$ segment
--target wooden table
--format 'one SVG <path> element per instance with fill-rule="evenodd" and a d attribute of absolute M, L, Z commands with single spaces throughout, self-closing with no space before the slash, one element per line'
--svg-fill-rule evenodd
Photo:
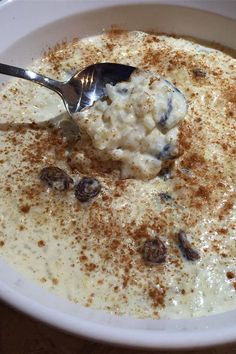
<path fill-rule="evenodd" d="M 149 352 L 138 350 L 115 347 L 110 345 L 100 344 L 83 339 L 74 337 L 38 322 L 16 311 L 4 304 L 0 302 L 0 354 L 144 354 Z M 186 353 L 199 354 L 236 354 L 236 344 L 223 348 L 214 348 L 205 350 L 200 352 L 195 350 L 186 352 Z"/>

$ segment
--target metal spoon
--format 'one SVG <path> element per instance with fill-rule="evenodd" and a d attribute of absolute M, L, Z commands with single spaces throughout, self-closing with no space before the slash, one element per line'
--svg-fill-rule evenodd
<path fill-rule="evenodd" d="M 91 65 L 73 75 L 70 79 L 64 82 L 58 81 L 41 75 L 32 71 L 0 63 L 0 73 L 6 75 L 12 76 L 28 80 L 44 86 L 60 95 L 64 102 L 66 109 L 70 115 L 79 111 L 85 107 L 90 106 L 97 100 L 105 96 L 105 85 L 108 83 L 114 85 L 119 82 L 128 80 L 131 74 L 135 69 L 135 67 L 120 64 L 110 63 L 100 63 Z"/>

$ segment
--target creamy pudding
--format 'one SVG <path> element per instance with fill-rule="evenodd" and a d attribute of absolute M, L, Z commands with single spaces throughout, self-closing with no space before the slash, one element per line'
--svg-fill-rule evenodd
<path fill-rule="evenodd" d="M 114 85 L 106 84 L 106 91 L 107 99 L 99 100 L 92 106 L 75 115 L 79 123 L 80 127 L 84 129 L 91 139 L 94 146 L 103 159 L 119 161 L 122 163 L 121 173 L 121 177 L 154 178 L 164 166 L 166 161 L 172 160 L 178 153 L 177 141 L 178 131 L 178 123 L 185 117 L 187 109 L 186 101 L 184 95 L 173 85 L 163 78 L 150 72 L 139 70 L 135 70 L 131 75 L 128 81 L 119 83 Z"/>
<path fill-rule="evenodd" d="M 235 176 L 236 60 L 222 52 L 184 39 L 161 35 L 114 30 L 108 33 L 63 44 L 49 50 L 43 57 L 33 62 L 32 69 L 46 75 L 63 80 L 75 72 L 95 62 L 116 62 L 134 66 L 163 78 L 180 91 L 186 99 L 179 116 L 175 115 L 165 129 L 158 124 L 160 115 L 145 111 L 140 115 L 139 99 L 131 98 L 132 106 L 121 118 L 126 131 L 129 119 L 132 127 L 145 123 L 148 127 L 129 144 L 121 132 L 123 125 L 116 120 L 118 103 L 122 112 L 126 111 L 125 105 L 117 101 L 113 94 L 119 87 L 129 90 L 133 80 L 108 89 L 109 102 L 96 102 L 92 108 L 75 117 L 81 127 L 81 133 L 70 139 L 60 125 L 64 118 L 65 109 L 59 97 L 46 89 L 20 80 L 10 81 L 0 92 L 1 133 L 0 138 L 1 197 L 0 202 L 0 255 L 21 273 L 36 281 L 43 287 L 73 302 L 121 315 L 125 314 L 143 318 L 184 318 L 212 314 L 236 308 L 236 285 Z M 179 152 L 164 161 L 157 156 L 171 141 Z M 154 164 L 142 164 L 143 156 L 135 156 L 141 152 L 153 160 Z M 106 122 L 110 108 L 114 117 L 107 130 Z M 146 138 L 153 130 L 154 138 L 148 146 Z M 136 149 L 135 139 L 142 145 L 145 141 L 145 149 Z M 114 142 L 109 133 L 111 127 L 115 129 L 116 136 Z M 100 132 L 96 135 L 96 115 Z"/>

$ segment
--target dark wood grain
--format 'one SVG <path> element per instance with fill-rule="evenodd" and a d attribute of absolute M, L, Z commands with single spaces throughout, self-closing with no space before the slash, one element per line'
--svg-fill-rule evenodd
<path fill-rule="evenodd" d="M 149 352 L 133 349 L 122 348 L 90 341 L 84 339 L 71 336 L 53 328 L 47 326 L 28 317 L 23 314 L 16 311 L 4 304 L 0 302 L 0 354 L 144 354 Z M 189 351 L 185 354 L 236 354 L 236 345 L 223 348 L 213 348 L 202 351 Z"/>

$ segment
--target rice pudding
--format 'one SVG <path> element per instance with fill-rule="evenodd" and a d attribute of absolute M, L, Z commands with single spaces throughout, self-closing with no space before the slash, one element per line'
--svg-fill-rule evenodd
<path fill-rule="evenodd" d="M 235 174 L 236 60 L 222 52 L 184 39 L 161 35 L 115 30 L 95 37 L 87 38 L 56 46 L 32 64 L 32 69 L 48 76 L 63 80 L 73 73 L 95 62 L 116 62 L 131 65 L 162 77 L 180 90 L 186 99 L 188 109 L 182 111 L 181 119 L 173 126 L 158 130 L 166 145 L 168 131 L 175 130 L 171 138 L 178 150 L 178 154 L 172 159 L 168 159 L 150 174 L 139 163 L 134 170 L 128 162 L 111 154 L 110 143 L 101 150 L 100 136 L 96 137 L 92 125 L 94 112 L 101 110 L 100 123 L 104 122 L 104 113 L 108 108 L 95 106 L 75 117 L 81 127 L 81 132 L 70 141 L 59 123 L 64 121 L 65 109 L 59 97 L 46 89 L 21 80 L 10 81 L 0 92 L 1 131 L 0 136 L 1 199 L 0 204 L 0 255 L 19 271 L 49 290 L 73 302 L 121 315 L 125 314 L 143 318 L 184 318 L 212 314 L 236 308 L 236 279 Z M 85 123 L 87 118 L 90 123 L 88 128 Z M 117 138 L 116 150 L 120 143 Z M 110 86 L 111 96 L 114 88 Z"/>
<path fill-rule="evenodd" d="M 93 145 L 99 153 L 99 157 L 103 159 L 118 161 L 122 162 L 121 174 L 121 178 L 131 177 L 144 178 L 154 178 L 164 166 L 165 162 L 175 158 L 178 153 L 177 139 L 178 135 L 178 123 L 185 117 L 187 109 L 186 101 L 184 95 L 168 81 L 156 74 L 142 70 L 136 69 L 127 81 L 119 83 L 115 85 L 107 84 L 105 88 L 106 99 L 99 100 L 91 107 L 84 109 L 80 113 L 75 115 L 80 127 L 88 134 L 92 141 Z"/>

